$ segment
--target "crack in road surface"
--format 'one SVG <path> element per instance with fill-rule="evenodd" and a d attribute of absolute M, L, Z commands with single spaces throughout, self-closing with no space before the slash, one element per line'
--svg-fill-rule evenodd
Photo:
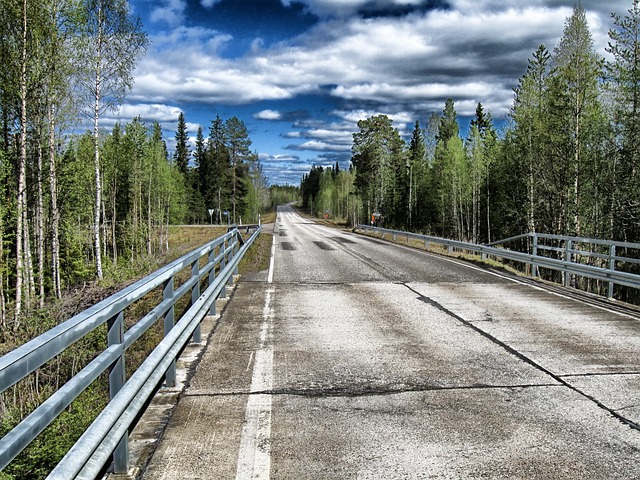
<path fill-rule="evenodd" d="M 565 375 L 559 375 L 555 374 L 530 358 L 489 333 L 483 330 L 472 322 L 465 319 L 447 308 L 435 300 L 425 296 L 421 293 L 405 283 L 403 285 L 418 296 L 417 299 L 435 308 L 465 325 L 475 331 L 495 344 L 501 347 L 524 362 L 537 369 L 578 394 L 592 402 L 600 408 L 604 410 L 624 424 L 636 430 L 640 431 L 640 425 L 618 413 L 615 409 L 608 407 L 594 397 L 584 392 L 564 379 Z"/>
<path fill-rule="evenodd" d="M 523 389 L 543 387 L 560 387 L 564 386 L 557 383 L 542 383 L 538 384 L 515 384 L 499 385 L 479 384 L 456 386 L 439 386 L 419 384 L 403 384 L 382 386 L 364 385 L 358 387 L 350 386 L 337 386 L 298 388 L 288 388 L 264 390 L 245 392 L 241 391 L 219 392 L 193 392 L 184 395 L 187 397 L 224 397 L 268 395 L 275 396 L 295 396 L 307 398 L 342 397 L 361 397 L 395 395 L 407 393 L 424 393 L 428 392 L 502 389 L 507 390 Z"/>

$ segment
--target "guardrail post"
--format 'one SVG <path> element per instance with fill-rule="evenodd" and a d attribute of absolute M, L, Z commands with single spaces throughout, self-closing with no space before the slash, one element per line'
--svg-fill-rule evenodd
<path fill-rule="evenodd" d="M 122 388 L 125 383 L 125 355 L 124 350 L 122 354 L 116 362 L 111 367 L 109 374 L 109 379 L 110 399 L 113 399 Z M 122 438 L 113 452 L 114 468 L 115 473 L 127 473 L 129 466 L 129 457 L 128 436 L 126 433 Z M 109 347 L 110 346 L 124 343 L 124 313 L 121 311 L 120 313 L 108 320 L 107 325 L 108 330 L 107 339 Z"/>
<path fill-rule="evenodd" d="M 172 304 L 164 317 L 164 334 L 166 337 L 173 327 L 174 325 L 174 317 L 175 307 L 173 297 L 174 299 L 174 278 L 172 277 L 165 281 L 163 291 L 163 300 L 172 299 Z M 176 362 L 174 358 L 165 374 L 165 386 L 170 387 L 174 387 L 176 383 Z"/>
<path fill-rule="evenodd" d="M 237 242 L 235 242 L 235 246 L 233 250 L 233 254 L 232 257 L 236 255 L 239 252 L 240 248 L 240 238 L 237 238 Z M 238 275 L 239 274 L 239 270 L 237 265 L 234 271 L 234 275 Z M 236 235 L 238 236 L 236 237 L 240 237 L 240 232 L 238 231 Z"/>
<path fill-rule="evenodd" d="M 210 287 L 214 283 L 216 275 L 215 274 L 215 250 L 213 247 L 209 254 L 208 259 L 208 263 L 210 264 L 211 268 L 208 279 L 209 285 Z M 216 315 L 216 303 L 215 299 L 211 306 L 210 311 L 210 315 Z"/>
<path fill-rule="evenodd" d="M 199 259 L 196 259 L 192 265 L 192 276 L 198 279 L 192 289 L 191 302 L 191 307 L 195 304 L 200 296 L 199 265 Z M 201 339 L 201 326 L 199 322 L 193 333 L 192 338 L 192 342 L 196 343 L 200 343 Z"/>
<path fill-rule="evenodd" d="M 220 252 L 219 250 L 221 260 L 219 265 L 220 273 L 226 266 L 226 241 L 223 241 L 220 246 Z M 221 289 L 220 298 L 226 298 L 226 284 L 224 284 Z"/>
<path fill-rule="evenodd" d="M 231 262 L 235 253 L 235 245 L 233 237 L 232 237 L 227 241 L 229 242 L 225 251 L 228 258 L 229 259 L 227 259 L 229 263 Z M 234 274 L 230 275 L 226 283 L 227 286 L 232 286 L 233 284 L 233 275 Z"/>
<path fill-rule="evenodd" d="M 609 270 L 613 272 L 615 269 L 616 246 L 611 244 L 609 254 Z M 614 282 L 609 280 L 608 285 L 608 289 L 607 298 L 612 300 L 614 292 Z"/>
<path fill-rule="evenodd" d="M 534 258 L 537 256 L 538 250 L 538 238 L 536 233 L 534 233 L 532 237 L 532 255 Z M 532 260 L 531 267 L 531 277 L 534 278 L 538 276 L 538 270 L 537 265 L 534 260 L 533 262 Z"/>
<path fill-rule="evenodd" d="M 571 256 L 572 242 L 569 238 L 565 242 L 565 258 L 564 258 L 566 262 L 571 262 Z M 565 288 L 570 286 L 571 275 L 567 269 L 567 267 L 566 266 L 564 272 L 563 270 L 564 280 L 564 284 Z"/>

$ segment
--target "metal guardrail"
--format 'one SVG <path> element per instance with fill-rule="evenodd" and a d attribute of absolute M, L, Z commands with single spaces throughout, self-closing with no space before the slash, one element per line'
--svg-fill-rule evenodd
<path fill-rule="evenodd" d="M 398 236 L 423 242 L 426 248 L 430 243 L 446 246 L 450 252 L 456 249 L 481 255 L 484 260 L 489 256 L 500 259 L 505 259 L 529 265 L 531 277 L 538 277 L 539 268 L 545 268 L 563 273 L 564 286 L 570 286 L 570 280 L 572 275 L 595 279 L 608 283 L 607 297 L 612 299 L 614 284 L 640 289 L 640 275 L 617 270 L 616 265 L 624 263 L 640 264 L 640 259 L 622 256 L 617 254 L 619 248 L 631 249 L 640 251 L 640 243 L 618 242 L 598 239 L 531 233 L 508 238 L 486 245 L 482 245 L 407 232 L 364 225 L 359 225 L 353 230 L 368 233 L 388 234 L 395 240 Z M 531 253 L 525 253 L 495 247 L 496 246 L 523 239 L 527 240 L 531 247 Z M 609 251 L 603 253 L 576 247 L 576 245 L 588 245 L 604 247 Z M 607 267 L 585 264 L 578 260 L 586 259 L 598 259 Z M 560 258 L 554 258 L 540 254 L 542 252 L 554 252 Z M 545 245 L 542 240 L 552 240 L 562 246 Z"/>
<path fill-rule="evenodd" d="M 0 393 L 9 388 L 63 351 L 72 344 L 103 324 L 107 324 L 107 348 L 53 394 L 18 425 L 0 440 L 0 471 L 7 465 L 102 373 L 109 370 L 110 402 L 47 478 L 56 479 L 84 478 L 94 479 L 113 455 L 115 473 L 127 472 L 129 466 L 128 431 L 164 377 L 166 386 L 175 386 L 176 375 L 175 360 L 189 341 L 200 342 L 200 321 L 208 314 L 215 314 L 215 300 L 226 297 L 226 287 L 232 283 L 242 257 L 260 233 L 259 226 L 245 243 L 237 228 L 186 255 L 93 306 L 0 358 Z M 125 352 L 138 338 L 160 319 L 164 320 L 165 337 L 127 381 L 125 377 Z M 163 300 L 129 329 L 124 331 L 124 310 L 150 292 L 162 286 Z M 174 317 L 176 301 L 191 292 L 191 306 L 176 323 Z M 176 274 L 191 266 L 191 277 L 174 290 Z M 200 293 L 201 282 L 208 275 L 206 291 Z M 206 264 L 201 269 L 200 260 L 206 256 Z"/>

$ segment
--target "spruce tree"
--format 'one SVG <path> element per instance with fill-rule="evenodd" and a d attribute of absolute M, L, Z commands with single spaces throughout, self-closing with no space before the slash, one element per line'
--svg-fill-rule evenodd
<path fill-rule="evenodd" d="M 188 171 L 188 167 L 190 155 L 189 144 L 188 146 L 189 135 L 187 129 L 185 118 L 183 113 L 179 113 L 177 129 L 175 137 L 176 141 L 176 148 L 174 158 L 175 163 L 179 171 L 186 177 Z"/>
<path fill-rule="evenodd" d="M 554 71 L 552 88 L 551 92 L 553 105 L 551 111 L 556 152 L 561 152 L 556 162 L 563 163 L 566 171 L 570 173 L 570 179 L 563 187 L 566 200 L 562 233 L 581 236 L 583 232 L 581 218 L 586 212 L 588 204 L 582 202 L 590 198 L 583 190 L 586 185 L 586 169 L 596 160 L 593 156 L 593 136 L 597 128 L 596 123 L 601 120 L 602 111 L 599 101 L 599 82 L 602 72 L 603 61 L 595 51 L 584 8 L 577 2 L 571 16 L 567 19 L 562 37 L 555 49 L 553 57 Z"/>
<path fill-rule="evenodd" d="M 459 136 L 459 126 L 453 98 L 448 98 L 446 101 L 442 116 L 440 122 L 436 139 L 440 143 L 445 144 L 452 138 Z"/>
<path fill-rule="evenodd" d="M 230 164 L 229 153 L 225 143 L 225 131 L 224 122 L 218 114 L 215 119 L 211 121 L 206 154 L 204 159 L 205 163 L 201 165 L 199 174 L 201 193 L 207 208 L 216 207 L 217 213 L 218 223 L 223 223 L 222 212 L 230 210 Z"/>
<path fill-rule="evenodd" d="M 231 190 L 232 212 L 230 213 L 233 223 L 238 223 L 237 215 L 244 210 L 245 196 L 248 189 L 247 181 L 248 171 L 247 159 L 251 153 L 249 149 L 251 144 L 245 124 L 235 116 L 226 121 L 224 125 L 225 131 L 225 144 L 229 153 L 231 165 Z"/>

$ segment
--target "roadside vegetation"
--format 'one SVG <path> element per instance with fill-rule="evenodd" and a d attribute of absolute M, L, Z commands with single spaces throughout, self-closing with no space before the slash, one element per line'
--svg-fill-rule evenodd
<path fill-rule="evenodd" d="M 44 332 L 162 266 L 226 233 L 227 227 L 193 226 L 169 227 L 168 243 L 169 249 L 165 254 L 150 256 L 106 277 L 100 282 L 87 283 L 65 293 L 61 299 L 45 306 L 20 323 L 21 327 L 11 332 L 0 345 L 0 355 L 9 351 Z M 44 478 L 74 443 L 109 401 L 108 378 L 104 374 L 20 455 L 5 469 L 0 473 L 0 479 L 29 479 Z M 106 347 L 106 328 L 99 328 L 12 388 L 0 395 L 0 438 L 4 435 Z M 266 233 L 259 236 L 257 241 L 244 258 L 239 268 L 241 275 L 266 270 L 269 262 L 272 235 Z M 163 327 L 160 321 L 127 352 L 127 377 L 140 365 L 163 336 Z M 162 299 L 160 291 L 149 294 L 129 309 L 125 315 L 128 328 Z M 176 317 L 180 316 L 189 305 L 186 297 L 177 308 Z M 184 279 L 178 280 L 178 284 L 187 279 L 189 272 L 184 272 Z M 267 220 L 276 214 L 267 213 Z"/>
<path fill-rule="evenodd" d="M 354 133 L 350 168 L 314 166 L 301 182 L 302 207 L 315 216 L 355 224 L 363 223 L 476 243 L 487 243 L 529 232 L 605 239 L 640 243 L 640 55 L 640 0 L 633 0 L 627 16 L 613 15 L 615 27 L 611 31 L 607 59 L 595 51 L 585 12 L 579 1 L 567 19 L 560 39 L 551 51 L 543 44 L 533 53 L 514 93 L 514 99 L 508 120 L 499 131 L 480 101 L 464 137 L 452 97 L 447 100 L 441 114 L 433 113 L 422 125 L 416 119 L 409 143 L 405 141 L 387 115 L 376 115 L 358 122 L 359 131 Z M 616 288 L 615 295 L 619 300 L 636 301 L 628 289 Z M 596 265 L 606 267 L 606 260 L 591 259 Z M 638 265 L 624 265 L 628 271 L 638 272 Z M 601 282 L 594 287 L 601 290 L 605 285 Z M 638 252 L 624 252 L 628 257 Z"/>

